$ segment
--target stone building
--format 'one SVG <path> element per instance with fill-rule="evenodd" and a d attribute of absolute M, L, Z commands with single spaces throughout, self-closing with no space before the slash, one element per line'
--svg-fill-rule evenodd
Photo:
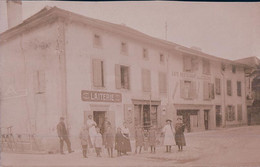
<path fill-rule="evenodd" d="M 49 142 L 57 142 L 56 126 L 60 116 L 65 116 L 72 142 L 77 147 L 79 143 L 78 134 L 88 115 L 93 115 L 99 127 L 107 116 L 114 128 L 122 125 L 125 120 L 128 124 L 132 135 L 136 124 L 148 128 L 152 125 L 156 125 L 159 131 L 164 125 L 166 119 L 172 119 L 174 124 L 178 116 L 183 117 L 187 131 L 198 131 L 230 126 L 237 126 L 247 124 L 245 85 L 245 76 L 244 69 L 251 67 L 237 62 L 212 56 L 193 48 L 188 48 L 177 44 L 152 37 L 125 26 L 110 23 L 86 17 L 54 7 L 46 7 L 16 26 L 0 34 L 1 72 L 1 126 L 13 126 L 13 132 L 35 134 L 40 140 L 43 145 L 50 147 Z"/>

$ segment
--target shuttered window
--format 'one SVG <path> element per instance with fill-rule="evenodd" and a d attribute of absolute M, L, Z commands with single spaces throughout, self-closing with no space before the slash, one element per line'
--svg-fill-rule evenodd
<path fill-rule="evenodd" d="M 232 96 L 232 84 L 231 80 L 227 80 L 227 95 Z"/>
<path fill-rule="evenodd" d="M 241 81 L 237 81 L 237 96 L 241 96 Z"/>
<path fill-rule="evenodd" d="M 204 81 L 203 86 L 203 96 L 204 100 L 208 100 L 216 98 L 215 97 L 214 84 L 212 83 L 207 82 L 209 81 Z"/>
<path fill-rule="evenodd" d="M 104 82 L 103 67 L 103 61 L 102 61 L 98 59 L 94 59 L 92 60 L 93 76 L 93 85 L 96 87 L 104 87 Z"/>
<path fill-rule="evenodd" d="M 159 92 L 162 93 L 166 93 L 167 91 L 167 80 L 166 73 L 162 72 L 159 72 Z"/>
<path fill-rule="evenodd" d="M 239 104 L 237 106 L 237 115 L 238 119 L 237 117 L 238 121 L 242 121 L 242 106 L 243 105 Z"/>
<path fill-rule="evenodd" d="M 196 83 L 197 82 L 193 81 L 181 80 L 180 89 L 181 87 L 180 93 L 180 97 L 184 99 L 195 99 L 197 98 Z"/>
<path fill-rule="evenodd" d="M 143 91 L 148 92 L 152 91 L 151 90 L 151 75 L 150 70 L 144 69 L 142 69 L 142 83 Z"/>
<path fill-rule="evenodd" d="M 162 63 L 162 65 L 165 61 L 165 55 L 161 53 L 160 56 L 160 63 Z"/>
<path fill-rule="evenodd" d="M 234 121 L 235 119 L 235 107 L 231 105 L 229 105 L 226 107 L 226 111 L 225 118 L 226 116 L 226 121 Z"/>
<path fill-rule="evenodd" d="M 126 89 L 130 89 L 130 82 L 129 67 L 127 66 L 120 65 L 116 64 L 115 67 L 115 84 L 117 89 L 122 89 L 120 88 Z"/>
<path fill-rule="evenodd" d="M 215 78 L 215 85 L 216 89 L 214 90 L 216 90 L 216 94 L 219 95 L 221 94 L 221 82 L 220 78 Z"/>
<path fill-rule="evenodd" d="M 205 74 L 209 75 L 210 73 L 210 64 L 209 60 L 203 59 L 203 74 Z"/>

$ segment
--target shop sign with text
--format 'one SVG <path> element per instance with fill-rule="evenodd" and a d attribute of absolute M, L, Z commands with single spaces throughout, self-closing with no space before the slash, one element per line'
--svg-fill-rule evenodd
<path fill-rule="evenodd" d="M 91 91 L 83 90 L 82 89 L 81 94 L 82 101 L 86 101 L 101 102 L 122 102 L 122 97 L 121 93 L 102 92 L 98 91 Z"/>

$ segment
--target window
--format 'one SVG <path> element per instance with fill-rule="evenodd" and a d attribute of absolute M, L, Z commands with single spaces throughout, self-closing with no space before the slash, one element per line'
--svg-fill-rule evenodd
<path fill-rule="evenodd" d="M 129 72 L 129 67 L 120 65 L 116 65 L 115 68 L 116 72 L 115 73 L 116 82 L 115 80 L 116 84 L 116 88 L 119 89 L 123 88 L 124 89 L 130 89 L 130 85 Z"/>
<path fill-rule="evenodd" d="M 198 70 L 198 64 L 197 57 L 188 55 L 184 55 L 183 58 L 183 65 L 184 69 L 183 67 L 184 72 L 193 72 L 197 70 Z"/>
<path fill-rule="evenodd" d="M 234 65 L 232 65 L 232 73 L 236 73 L 236 66 Z"/>
<path fill-rule="evenodd" d="M 219 95 L 221 94 L 221 82 L 220 78 L 215 78 L 216 94 Z"/>
<path fill-rule="evenodd" d="M 237 96 L 241 96 L 241 81 L 237 81 Z"/>
<path fill-rule="evenodd" d="M 186 99 L 193 99 L 197 98 L 196 83 L 197 82 L 193 81 L 181 80 L 180 88 L 181 86 L 180 94 L 181 98 Z"/>
<path fill-rule="evenodd" d="M 94 37 L 93 41 L 94 39 L 93 43 L 95 47 L 101 47 L 102 45 L 102 41 L 100 35 L 96 34 L 94 34 Z"/>
<path fill-rule="evenodd" d="M 237 106 L 237 113 L 238 121 L 242 121 L 242 106 L 243 105 L 239 104 Z"/>
<path fill-rule="evenodd" d="M 45 92 L 46 90 L 46 86 L 45 75 L 45 71 L 41 70 L 37 70 L 35 73 L 34 78 L 34 83 L 35 93 L 40 94 Z"/>
<path fill-rule="evenodd" d="M 215 97 L 214 92 L 215 94 L 214 89 L 214 84 L 212 83 L 210 83 L 206 81 L 204 81 L 203 90 L 203 94 L 204 100 L 208 100 L 216 98 Z"/>
<path fill-rule="evenodd" d="M 210 73 L 210 64 L 209 60 L 203 59 L 203 74 L 205 74 L 209 75 Z"/>
<path fill-rule="evenodd" d="M 92 60 L 93 76 L 93 85 L 96 87 L 104 87 L 104 75 L 103 71 L 104 73 L 103 66 L 103 61 L 102 61 L 98 59 L 94 59 Z"/>
<path fill-rule="evenodd" d="M 146 69 L 142 69 L 142 83 L 143 91 L 146 92 L 150 92 L 151 90 L 151 75 L 150 71 Z"/>
<path fill-rule="evenodd" d="M 123 54 L 127 54 L 128 52 L 128 46 L 126 42 L 121 42 L 121 53 Z"/>
<path fill-rule="evenodd" d="M 231 80 L 227 80 L 227 95 L 232 96 L 232 84 Z"/>
<path fill-rule="evenodd" d="M 215 110 L 216 108 L 216 127 L 221 127 L 222 123 L 222 119 L 221 106 L 220 105 L 216 105 Z"/>
<path fill-rule="evenodd" d="M 235 119 L 235 110 L 234 106 L 230 105 L 229 104 L 226 108 L 226 120 L 229 121 L 234 121 Z"/>
<path fill-rule="evenodd" d="M 159 72 L 159 92 L 162 93 L 166 93 L 167 91 L 167 80 L 166 73 L 162 72 Z"/>
<path fill-rule="evenodd" d="M 147 49 L 143 48 L 143 59 L 148 60 L 149 60 L 148 51 Z"/>
<path fill-rule="evenodd" d="M 160 54 L 160 63 L 164 63 L 165 62 L 165 58 L 164 54 Z"/>

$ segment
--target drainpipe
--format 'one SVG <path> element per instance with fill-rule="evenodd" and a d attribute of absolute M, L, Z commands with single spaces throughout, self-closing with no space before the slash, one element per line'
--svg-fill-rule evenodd
<path fill-rule="evenodd" d="M 221 68 L 221 72 L 223 83 L 223 92 L 222 90 L 223 94 L 223 100 L 222 105 L 223 103 L 224 107 L 222 110 L 222 114 L 224 110 L 224 113 L 222 117 L 223 119 L 224 117 L 224 125 L 222 125 L 222 127 L 226 127 L 226 113 L 225 115 L 226 110 L 225 112 L 226 106 L 226 101 L 225 103 L 226 99 L 225 88 L 226 90 L 225 85 L 225 77 L 222 69 Z M 222 122 L 223 124 L 223 121 Z"/>

